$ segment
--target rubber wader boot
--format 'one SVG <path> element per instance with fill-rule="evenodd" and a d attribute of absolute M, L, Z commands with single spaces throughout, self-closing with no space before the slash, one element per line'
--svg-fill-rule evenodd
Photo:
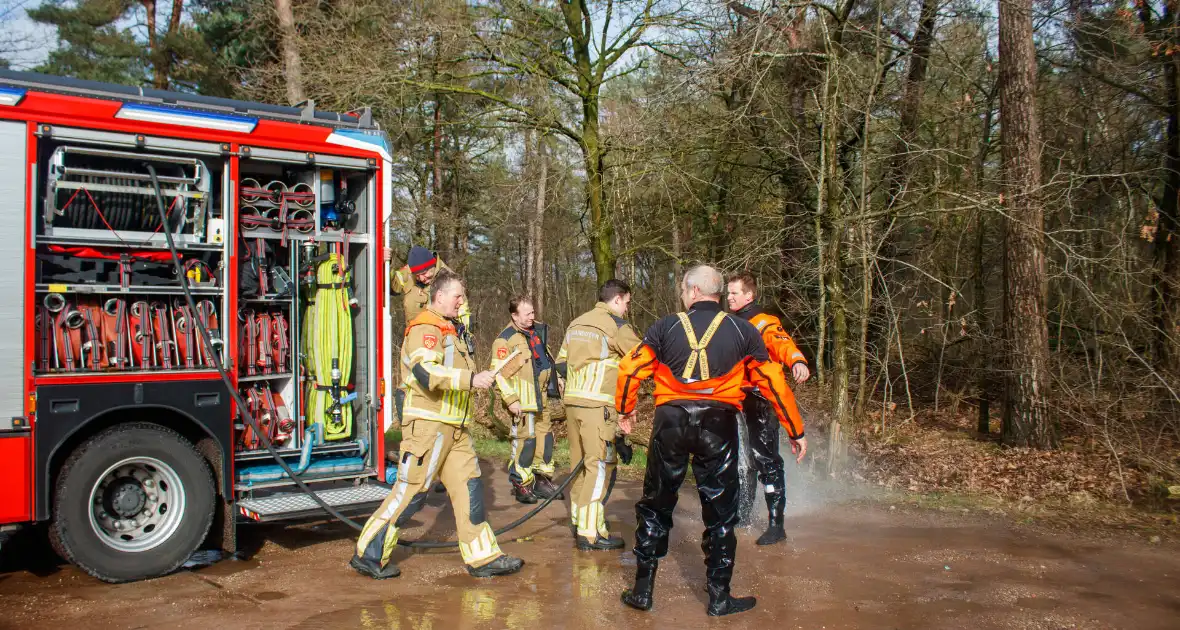
<path fill-rule="evenodd" d="M 781 493 L 766 493 L 766 501 L 768 506 L 769 520 L 768 529 L 756 540 L 756 544 L 762 546 L 775 544 L 787 539 L 784 527 L 784 505 L 785 501 Z"/>
<path fill-rule="evenodd" d="M 482 578 L 513 574 L 519 571 L 524 564 L 523 560 L 512 556 L 502 555 L 491 562 L 478 568 L 467 567 L 469 574 L 475 577 Z"/>
<path fill-rule="evenodd" d="M 708 616 L 721 616 L 743 612 L 753 609 L 756 604 L 756 597 L 734 597 L 730 595 L 728 582 L 710 581 L 707 586 L 710 600 L 707 610 Z"/>
<path fill-rule="evenodd" d="M 375 563 L 359 556 L 354 555 L 349 564 L 355 570 L 363 575 L 379 580 L 397 577 L 400 575 L 400 569 L 394 562 L 388 562 L 384 568 Z"/>
<path fill-rule="evenodd" d="M 653 605 L 652 595 L 654 586 L 654 582 L 658 566 L 657 561 L 650 564 L 639 564 L 637 568 L 635 582 L 632 588 L 624 591 L 621 598 L 623 603 L 638 610 L 649 611 Z"/>

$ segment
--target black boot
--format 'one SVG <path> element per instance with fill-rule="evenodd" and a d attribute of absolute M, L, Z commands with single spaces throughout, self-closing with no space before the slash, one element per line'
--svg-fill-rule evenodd
<path fill-rule="evenodd" d="M 753 609 L 756 604 L 756 597 L 734 597 L 730 596 L 728 583 L 718 580 L 709 582 L 707 586 L 710 600 L 707 610 L 708 616 L 721 616 L 739 613 Z"/>
<path fill-rule="evenodd" d="M 581 536 L 576 536 L 576 549 L 584 551 L 617 550 L 622 549 L 626 546 L 624 540 L 618 537 L 614 536 L 603 537 L 600 535 L 592 542 Z"/>
<path fill-rule="evenodd" d="M 556 500 L 564 500 L 564 493 L 559 491 L 557 485 L 552 482 L 549 478 L 541 475 L 536 475 L 533 487 L 533 494 L 539 499 L 544 500 L 552 497 Z"/>
<path fill-rule="evenodd" d="M 780 493 L 766 493 L 766 499 L 769 516 L 769 522 L 767 530 L 756 540 L 756 544 L 763 546 L 775 544 L 788 538 L 784 528 L 784 517 L 785 497 Z"/>
<path fill-rule="evenodd" d="M 634 586 L 630 589 L 624 591 L 621 598 L 623 603 L 633 608 L 644 611 L 648 611 L 652 608 L 653 602 L 652 595 L 658 563 L 653 561 L 649 564 L 644 563 L 638 564 Z"/>
<path fill-rule="evenodd" d="M 513 574 L 520 570 L 524 564 L 524 560 L 506 555 L 502 555 L 489 563 L 477 568 L 469 566 L 466 568 L 471 576 L 481 578 Z"/>
<path fill-rule="evenodd" d="M 538 498 L 533 491 L 533 485 L 531 484 L 527 486 L 519 483 L 513 482 L 513 495 L 517 501 L 526 504 L 534 504 L 538 502 Z"/>
<path fill-rule="evenodd" d="M 397 577 L 400 575 L 400 569 L 395 563 L 391 562 L 382 567 L 376 563 L 359 556 L 354 555 L 349 564 L 352 568 L 363 575 L 379 580 Z"/>

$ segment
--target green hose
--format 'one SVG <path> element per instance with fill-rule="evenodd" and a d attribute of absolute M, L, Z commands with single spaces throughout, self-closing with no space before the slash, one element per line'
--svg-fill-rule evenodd
<path fill-rule="evenodd" d="M 307 398 L 307 423 L 323 423 L 325 441 L 349 439 L 352 435 L 353 405 L 355 395 L 350 390 L 353 350 L 353 333 L 349 293 L 350 274 L 344 259 L 339 253 L 333 252 L 314 260 L 316 284 L 305 313 L 303 332 L 307 354 L 305 362 L 311 380 Z"/>

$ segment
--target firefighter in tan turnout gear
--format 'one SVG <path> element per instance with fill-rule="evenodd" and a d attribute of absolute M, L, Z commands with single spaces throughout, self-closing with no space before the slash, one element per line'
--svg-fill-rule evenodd
<path fill-rule="evenodd" d="M 407 264 L 391 272 L 390 291 L 393 295 L 402 295 L 405 318 L 407 324 L 428 307 L 429 301 L 428 288 L 433 279 L 440 270 L 452 271 L 435 253 L 422 246 L 412 246 L 407 259 Z M 470 327 L 470 314 L 468 306 L 465 302 L 460 309 L 458 320 L 466 327 Z"/>
<path fill-rule="evenodd" d="M 585 466 L 571 486 L 571 516 L 577 549 L 599 550 L 622 549 L 623 540 L 610 534 L 605 518 L 605 506 L 615 482 L 617 461 L 621 452 L 626 464 L 630 459 L 630 446 L 626 445 L 623 436 L 631 430 L 629 426 L 620 428 L 615 407 L 615 395 L 619 360 L 640 343 L 638 335 L 625 319 L 631 299 L 630 287 L 624 282 L 610 279 L 599 290 L 599 300 L 594 309 L 573 320 L 568 327 L 557 360 L 557 372 L 565 376 L 564 402 L 572 463 L 583 459 Z"/>
<path fill-rule="evenodd" d="M 457 526 L 460 552 L 470 574 L 479 578 L 514 573 L 520 569 L 524 561 L 502 554 L 485 514 L 481 476 L 468 425 L 472 406 L 472 390 L 490 388 L 495 376 L 489 371 L 476 373 L 470 338 L 456 329 L 458 313 L 466 297 L 461 278 L 448 271 L 441 271 L 430 285 L 430 306 L 408 324 L 401 352 L 401 388 L 406 392 L 398 480 L 389 496 L 364 525 L 350 566 L 365 575 L 378 579 L 398 576 L 401 570 L 389 559 L 399 536 L 399 526 L 423 505 L 426 491 L 436 478 L 441 479 L 451 499 Z"/>
<path fill-rule="evenodd" d="M 547 327 L 535 319 L 535 309 L 530 297 L 520 296 L 509 300 L 509 312 L 512 320 L 493 343 L 491 370 L 496 373 L 496 383 L 502 399 L 512 418 L 512 457 L 508 471 L 515 498 L 521 503 L 533 503 L 559 494 L 552 480 L 554 470 L 553 459 L 554 441 L 546 406 L 554 362 L 547 347 Z"/>
<path fill-rule="evenodd" d="M 435 253 L 424 247 L 416 245 L 411 247 L 405 265 L 397 269 L 391 267 L 390 282 L 390 294 L 402 296 L 405 321 L 407 325 L 429 306 L 429 286 L 436 275 L 442 270 L 454 273 Z M 470 328 L 470 311 L 465 301 L 460 308 L 456 326 L 461 336 Z M 401 419 L 405 393 L 401 388 L 394 390 L 395 411 Z M 385 257 L 387 261 L 392 261 L 392 249 L 386 249 Z"/>

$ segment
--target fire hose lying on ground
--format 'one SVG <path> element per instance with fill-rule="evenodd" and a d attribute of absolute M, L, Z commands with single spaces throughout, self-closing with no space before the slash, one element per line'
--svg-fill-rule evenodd
<path fill-rule="evenodd" d="M 215 360 L 214 364 L 243 421 L 253 432 L 284 473 L 323 510 L 338 520 L 360 532 L 362 525 L 342 514 L 322 499 L 300 479 L 299 474 L 286 463 L 275 449 L 274 442 L 252 413 L 248 404 L 237 390 L 221 362 Z M 499 536 L 529 520 L 546 507 L 570 485 L 575 477 L 584 467 L 584 461 L 579 461 L 558 487 L 558 491 L 521 517 L 506 526 L 495 530 L 495 535 Z M 174 267 L 183 280 L 181 286 L 186 304 L 192 312 L 199 312 L 189 287 L 188 278 L 183 276 L 183 266 L 171 232 L 163 230 Z M 161 222 L 166 222 L 167 214 L 156 171 L 153 165 L 146 163 L 155 195 L 157 208 Z M 196 324 L 204 350 L 210 356 L 218 356 L 210 328 L 202 318 L 197 318 Z M 413 548 L 458 548 L 458 541 L 422 541 L 398 540 L 397 545 Z"/>

